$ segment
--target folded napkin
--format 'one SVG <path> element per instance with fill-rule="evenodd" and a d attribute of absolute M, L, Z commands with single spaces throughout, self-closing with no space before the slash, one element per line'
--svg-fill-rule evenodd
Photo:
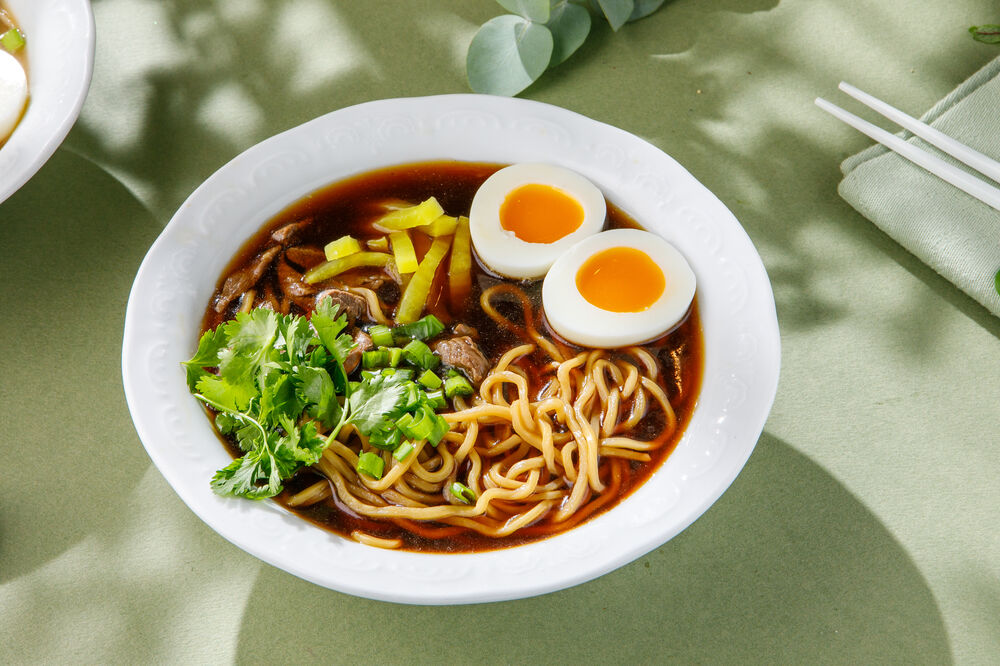
<path fill-rule="evenodd" d="M 1000 297 L 995 288 L 994 277 L 1000 268 L 1000 213 L 880 145 L 875 145 L 845 160 L 841 166 L 844 177 L 837 190 L 844 199 L 896 241 L 995 314 L 1000 317 Z M 994 159 L 1000 160 L 1000 57 L 988 64 L 934 106 L 920 120 Z M 909 132 L 902 132 L 899 136 L 957 165 L 961 165 Z"/>

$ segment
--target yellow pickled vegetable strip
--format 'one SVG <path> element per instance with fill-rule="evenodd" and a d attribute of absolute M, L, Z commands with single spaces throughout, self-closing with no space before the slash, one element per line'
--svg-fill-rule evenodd
<path fill-rule="evenodd" d="M 368 252 L 360 252 L 317 265 L 304 274 L 303 281 L 309 284 L 317 283 L 335 276 L 350 269 L 363 266 L 374 267 L 383 267 L 392 272 L 396 271 L 392 256 L 386 253 Z"/>
<path fill-rule="evenodd" d="M 450 299 L 453 308 L 458 308 L 466 298 L 471 288 L 471 266 L 472 262 L 469 220 L 465 215 L 458 218 L 451 252 L 448 275 Z"/>
<path fill-rule="evenodd" d="M 366 241 L 366 245 L 370 250 L 374 250 L 388 252 L 389 248 L 388 239 L 385 235 Z"/>
<path fill-rule="evenodd" d="M 428 224 L 444 214 L 444 210 L 433 196 L 418 205 L 391 211 L 378 219 L 374 223 L 377 228 L 389 231 L 395 231 Z"/>
<path fill-rule="evenodd" d="M 437 269 L 448 250 L 450 242 L 449 236 L 435 239 L 406 287 L 400 300 L 395 319 L 397 324 L 412 323 L 420 317 L 426 305 Z"/>
<path fill-rule="evenodd" d="M 415 228 L 431 237 L 438 237 L 454 234 L 457 224 L 457 218 L 446 215 L 442 215 L 429 224 Z"/>
<path fill-rule="evenodd" d="M 362 251 L 360 243 L 350 235 L 345 235 L 336 240 L 330 242 L 324 248 L 324 252 L 327 260 L 330 261 Z"/>
<path fill-rule="evenodd" d="M 389 237 L 398 271 L 403 274 L 412 273 L 418 269 L 419 264 L 414 247 L 407 231 L 402 230 L 389 233 Z"/>

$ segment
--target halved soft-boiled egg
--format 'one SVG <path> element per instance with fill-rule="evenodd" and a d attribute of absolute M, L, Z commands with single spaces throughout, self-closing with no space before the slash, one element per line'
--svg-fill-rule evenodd
<path fill-rule="evenodd" d="M 21 65 L 15 57 L 0 48 L 0 144 L 11 133 L 20 119 L 27 100 L 28 90 L 26 74 Z"/>
<path fill-rule="evenodd" d="M 555 261 L 545 277 L 542 290 L 543 307 L 546 319 L 555 332 L 570 342 L 588 347 L 615 348 L 649 341 L 667 332 L 681 322 L 691 305 L 695 292 L 695 276 L 687 261 L 676 248 L 659 235 L 636 229 L 616 229 L 590 236 L 577 243 Z"/>
<path fill-rule="evenodd" d="M 480 187 L 474 197 L 469 214 L 471 237 L 478 256 L 489 269 L 503 276 L 519 279 L 529 279 L 543 276 L 555 260 L 573 244 L 600 231 L 606 219 L 606 204 L 602 192 L 586 178 L 569 169 L 547 164 L 523 163 L 503 168 L 491 175 Z"/>

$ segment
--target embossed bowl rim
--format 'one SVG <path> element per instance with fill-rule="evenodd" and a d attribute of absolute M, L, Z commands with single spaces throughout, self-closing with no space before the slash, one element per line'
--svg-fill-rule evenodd
<path fill-rule="evenodd" d="M 7 142 L 0 150 L 0 204 L 33 176 L 58 148 L 78 117 L 88 91 L 92 75 L 95 40 L 94 20 L 89 0 L 4 0 L 26 34 L 28 43 L 30 101 L 25 114 Z"/>
<path fill-rule="evenodd" d="M 306 580 L 353 595 L 396 602 L 422 604 L 474 603 L 527 597 L 575 585 L 615 569 L 667 542 L 703 513 L 734 480 L 754 448 L 775 395 L 780 363 L 779 337 L 772 291 L 759 255 L 732 213 L 688 172 L 656 147 L 622 130 L 555 106 L 524 100 L 471 94 L 374 101 L 335 111 L 266 140 L 242 153 L 204 182 L 180 208 L 142 261 L 129 299 L 123 341 L 123 381 L 135 427 L 153 462 L 187 505 L 220 535 L 257 557 Z M 690 261 L 699 280 L 698 295 L 705 336 L 704 386 L 691 421 L 676 450 L 647 483 L 613 509 L 561 535 L 523 546 L 472 554 L 427 554 L 376 549 L 333 535 L 287 512 L 275 503 L 219 498 L 208 487 L 212 473 L 230 461 L 198 403 L 188 393 L 180 363 L 193 353 L 204 308 L 225 265 L 251 233 L 286 206 L 328 183 L 378 167 L 434 159 L 495 162 L 548 161 L 576 170 L 600 186 L 608 198 L 647 227 L 672 241 Z"/>

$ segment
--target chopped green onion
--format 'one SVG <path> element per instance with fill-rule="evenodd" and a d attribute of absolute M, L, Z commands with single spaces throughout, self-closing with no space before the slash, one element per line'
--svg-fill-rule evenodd
<path fill-rule="evenodd" d="M 412 382 L 406 385 L 407 397 L 404 405 L 404 409 L 408 410 L 412 409 L 418 405 L 422 396 L 422 393 L 416 384 Z"/>
<path fill-rule="evenodd" d="M 419 340 L 414 339 L 403 348 L 403 355 L 406 361 L 425 370 L 430 370 L 436 368 L 440 363 L 440 358 L 434 354 L 426 344 Z"/>
<path fill-rule="evenodd" d="M 426 392 L 425 399 L 427 403 L 431 405 L 434 409 L 444 409 L 447 405 L 443 389 L 438 389 L 438 390 Z"/>
<path fill-rule="evenodd" d="M 440 387 L 443 381 L 431 370 L 425 370 L 423 374 L 419 377 L 417 381 L 428 389 L 436 389 Z"/>
<path fill-rule="evenodd" d="M 381 374 L 380 373 L 372 370 L 362 370 L 361 373 L 362 378 L 362 382 L 367 381 L 371 381 Z"/>
<path fill-rule="evenodd" d="M 385 377 L 393 376 L 397 371 L 397 369 L 392 367 L 386 367 L 381 370 L 381 375 Z"/>
<path fill-rule="evenodd" d="M 420 340 L 426 340 L 435 337 L 444 331 L 444 325 L 438 318 L 430 314 L 414 322 L 397 326 L 392 331 L 393 335 L 398 338 L 410 338 Z"/>
<path fill-rule="evenodd" d="M 364 473 L 375 479 L 381 479 L 384 468 L 384 461 L 378 454 L 369 451 L 361 453 L 358 460 L 357 469 L 358 473 Z"/>
<path fill-rule="evenodd" d="M 435 421 L 433 411 L 420 409 L 415 413 L 407 413 L 397 421 L 397 426 L 408 438 L 413 440 L 428 439 L 435 427 Z"/>
<path fill-rule="evenodd" d="M 362 368 L 367 369 L 380 368 L 389 364 L 390 356 L 387 350 L 381 349 L 379 350 L 366 351 L 362 353 Z"/>
<path fill-rule="evenodd" d="M 373 343 L 379 347 L 392 347 L 394 343 L 392 331 L 388 326 L 379 324 L 370 327 L 368 330 L 368 334 L 371 338 Z"/>
<path fill-rule="evenodd" d="M 475 391 L 469 380 L 460 374 L 454 373 L 446 379 L 444 389 L 446 397 L 452 398 L 457 395 L 466 396 L 473 395 Z"/>
<path fill-rule="evenodd" d="M 393 456 L 397 461 L 402 462 L 414 451 L 414 445 L 408 441 L 404 441 L 393 451 Z"/>
<path fill-rule="evenodd" d="M 450 491 L 458 500 L 466 504 L 473 504 L 476 500 L 476 494 L 469 488 L 463 484 L 456 481 L 451 484 Z"/>
<path fill-rule="evenodd" d="M 397 367 L 402 359 L 403 354 L 403 350 L 398 347 L 388 347 L 389 357 L 389 365 L 394 368 Z"/>
<path fill-rule="evenodd" d="M 431 431 L 427 438 L 427 442 L 433 446 L 437 446 L 449 430 L 449 423 L 440 415 L 434 414 L 432 415 L 433 423 Z"/>
<path fill-rule="evenodd" d="M 0 35 L 0 45 L 3 49 L 12 54 L 16 53 L 25 46 L 25 39 L 18 29 L 13 28 Z"/>
<path fill-rule="evenodd" d="M 387 425 L 387 427 L 378 428 L 372 431 L 369 437 L 369 444 L 376 448 L 384 450 L 395 450 L 400 444 L 403 438 L 402 434 L 398 428 Z"/>

